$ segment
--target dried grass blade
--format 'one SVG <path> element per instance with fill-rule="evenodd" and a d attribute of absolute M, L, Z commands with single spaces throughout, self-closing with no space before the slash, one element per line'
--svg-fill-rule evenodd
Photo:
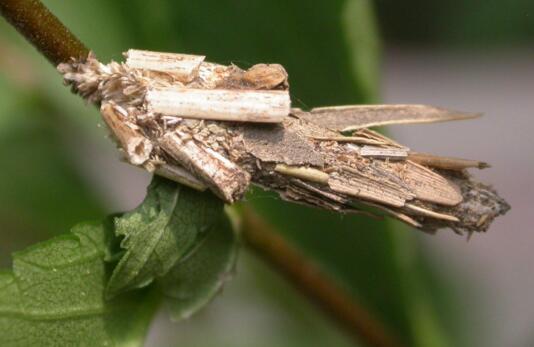
<path fill-rule="evenodd" d="M 480 161 L 457 158 L 439 156 L 427 153 L 409 152 L 407 157 L 412 161 L 422 165 L 440 169 L 451 170 L 463 170 L 469 168 L 477 168 L 482 169 L 490 167 L 490 165 L 484 162 Z"/>
<path fill-rule="evenodd" d="M 457 186 L 440 175 L 425 167 L 407 160 L 405 163 L 402 174 L 403 180 L 407 185 L 415 194 L 418 199 L 438 204 L 449 206 L 454 206 L 460 203 L 463 199 L 460 190 Z"/>
<path fill-rule="evenodd" d="M 405 124 L 428 123 L 440 122 L 476 118 L 481 114 L 461 112 L 425 105 L 350 105 L 348 106 L 339 106 L 314 108 L 310 112 L 306 112 L 295 110 L 296 116 L 327 128 L 338 131 L 350 131 L 369 127 L 398 124 Z"/>

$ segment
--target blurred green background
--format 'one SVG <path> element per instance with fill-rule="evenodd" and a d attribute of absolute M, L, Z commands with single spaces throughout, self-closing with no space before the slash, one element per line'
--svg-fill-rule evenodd
<path fill-rule="evenodd" d="M 262 61 L 282 63 L 289 72 L 293 104 L 305 108 L 322 105 L 381 102 L 384 61 L 395 61 L 398 49 L 414 49 L 418 52 L 517 52 L 533 57 L 526 48 L 534 39 L 534 1 L 395 1 L 335 0 L 323 1 L 289 0 L 103 1 L 48 1 L 43 2 L 103 61 L 123 59 L 120 53 L 130 48 L 204 54 L 212 61 L 235 64 L 246 67 Z M 69 93 L 52 67 L 4 22 L 0 21 L 0 234 L 0 260 L 3 267 L 9 266 L 11 252 L 65 231 L 77 222 L 101 217 L 114 211 L 131 209 L 141 201 L 149 178 L 144 172 L 119 162 L 113 144 L 107 139 L 97 111 Z M 425 243 L 429 237 L 392 221 L 378 221 L 356 216 L 343 216 L 288 204 L 265 192 L 254 191 L 246 199 L 287 238 L 328 272 L 395 335 L 408 346 L 473 346 L 528 345 L 528 333 L 494 333 L 483 306 L 493 303 L 478 293 L 492 290 L 482 286 L 471 272 L 444 261 Z M 152 324 L 147 346 L 352 346 L 354 341 L 306 301 L 266 265 L 244 250 L 241 255 L 236 277 L 212 305 L 186 323 L 170 323 L 163 311 Z"/>

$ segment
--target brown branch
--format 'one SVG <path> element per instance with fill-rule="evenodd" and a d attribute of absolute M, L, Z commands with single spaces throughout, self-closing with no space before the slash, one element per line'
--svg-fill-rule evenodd
<path fill-rule="evenodd" d="M 79 58 L 83 58 L 87 57 L 89 51 L 82 42 L 75 37 L 39 0 L 0 0 L 0 13 L 33 45 L 55 66 L 60 63 L 69 61 L 70 57 Z"/>
<path fill-rule="evenodd" d="M 244 207 L 242 213 L 241 235 L 246 245 L 258 254 L 294 285 L 296 289 L 321 309 L 354 337 L 357 342 L 364 342 L 370 346 L 401 346 L 400 342 L 392 336 L 382 324 L 372 316 L 368 310 L 360 305 L 344 290 L 336 285 L 335 281 L 291 245 L 254 211 L 250 208 Z"/>

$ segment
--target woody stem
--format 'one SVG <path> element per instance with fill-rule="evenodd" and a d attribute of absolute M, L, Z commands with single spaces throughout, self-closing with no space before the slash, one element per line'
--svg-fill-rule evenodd
<path fill-rule="evenodd" d="M 67 62 L 71 57 L 78 58 L 86 58 L 89 52 L 88 48 L 75 36 L 38 0 L 2 0 L 0 3 L 0 12 L 5 19 L 15 28 L 40 52 L 55 66 L 63 62 Z"/>

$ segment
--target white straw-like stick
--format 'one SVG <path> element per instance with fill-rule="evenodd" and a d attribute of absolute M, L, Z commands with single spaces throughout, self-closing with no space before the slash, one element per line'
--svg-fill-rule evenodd
<path fill-rule="evenodd" d="M 209 90 L 171 87 L 152 89 L 146 93 L 146 106 L 149 111 L 164 115 L 203 119 L 247 122 L 280 123 L 290 112 L 290 99 L 288 91 L 270 90 L 266 91 L 244 90 Z"/>
<path fill-rule="evenodd" d="M 250 175 L 234 163 L 212 150 L 197 143 L 187 135 L 177 131 L 172 133 L 165 134 L 159 141 L 161 148 L 175 160 L 199 177 L 211 187 L 213 192 L 226 201 L 230 203 L 234 202 L 237 196 L 241 196 L 247 188 L 250 181 Z"/>
<path fill-rule="evenodd" d="M 189 82 L 197 76 L 200 64 L 204 61 L 205 56 L 182 54 L 155 52 L 131 49 L 126 52 L 126 64 L 130 67 L 139 69 L 143 69 L 161 72 L 165 72 L 171 74 L 177 79 L 183 82 Z"/>

